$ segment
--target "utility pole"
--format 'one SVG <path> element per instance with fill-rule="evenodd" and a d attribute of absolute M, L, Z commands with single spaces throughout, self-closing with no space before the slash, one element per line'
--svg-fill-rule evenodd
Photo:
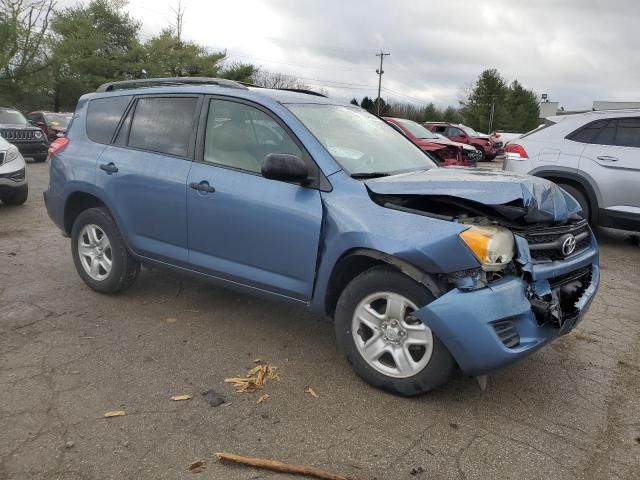
<path fill-rule="evenodd" d="M 489 119 L 489 123 L 488 134 L 491 134 L 494 119 L 495 105 L 495 100 L 496 102 L 497 95 L 491 95 L 491 107 Z"/>
<path fill-rule="evenodd" d="M 378 89 L 377 102 L 377 115 L 380 116 L 381 92 L 381 82 L 382 76 L 384 72 L 382 66 L 383 68 L 383 60 L 384 56 L 389 56 L 391 53 L 384 53 L 382 49 L 381 49 L 380 53 L 376 54 L 376 56 L 380 57 L 380 67 L 376 71 L 379 77 Z"/>

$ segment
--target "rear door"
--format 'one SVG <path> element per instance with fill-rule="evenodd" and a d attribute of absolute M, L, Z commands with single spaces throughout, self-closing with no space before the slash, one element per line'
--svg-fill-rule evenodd
<path fill-rule="evenodd" d="M 584 139 L 588 143 L 582 153 L 579 166 L 580 170 L 593 178 L 599 187 L 602 203 L 599 207 L 615 211 L 636 214 L 640 216 L 640 117 L 619 117 L 597 122 L 600 128 L 592 133 L 590 137 Z"/>
<path fill-rule="evenodd" d="M 196 95 L 168 95 L 164 96 L 140 96 L 132 104 L 122 122 L 114 142 L 108 146 L 98 161 L 96 176 L 97 185 L 105 191 L 120 225 L 132 249 L 140 255 L 178 265 L 188 266 L 187 222 L 186 209 L 186 184 L 195 146 L 196 126 L 202 99 Z"/>
<path fill-rule="evenodd" d="M 314 282 L 322 217 L 322 206 L 319 190 L 290 183 L 267 179 L 261 176 L 261 163 L 266 155 L 272 153 L 287 153 L 299 156 L 307 161 L 311 168 L 317 168 L 292 133 L 271 113 L 254 104 L 222 98 L 211 98 L 204 107 L 197 159 L 189 173 L 187 196 L 190 262 L 196 270 L 234 282 L 302 300 L 310 300 Z"/>

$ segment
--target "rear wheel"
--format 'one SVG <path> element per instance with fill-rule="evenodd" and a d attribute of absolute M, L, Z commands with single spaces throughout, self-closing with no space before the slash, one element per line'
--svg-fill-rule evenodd
<path fill-rule="evenodd" d="M 84 211 L 80 214 L 74 223 L 71 234 L 72 254 L 76 270 L 83 280 L 90 288 L 103 293 L 116 293 L 124 290 L 131 285 L 139 273 L 140 265 L 129 253 L 116 224 L 106 209 L 102 208 L 92 208 Z"/>
<path fill-rule="evenodd" d="M 446 348 L 430 328 L 412 314 L 421 307 L 431 302 L 434 298 L 426 288 L 391 267 L 382 266 L 367 270 L 349 283 L 341 295 L 336 308 L 335 325 L 338 344 L 358 375 L 373 386 L 406 396 L 425 393 L 446 382 L 451 377 L 456 364 Z"/>
<path fill-rule="evenodd" d="M 583 212 L 585 218 L 590 222 L 591 214 L 589 204 L 587 199 L 585 195 L 577 188 L 571 185 L 559 183 L 558 185 L 568 193 L 575 198 L 575 199 L 579 204 Z"/>
<path fill-rule="evenodd" d="M 21 205 L 25 203 L 28 197 L 28 186 L 24 184 L 24 186 L 16 188 L 14 192 L 2 198 L 3 203 L 7 205 Z"/>

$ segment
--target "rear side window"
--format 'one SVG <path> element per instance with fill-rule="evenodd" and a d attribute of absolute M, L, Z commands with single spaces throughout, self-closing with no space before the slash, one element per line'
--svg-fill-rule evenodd
<path fill-rule="evenodd" d="M 130 96 L 119 96 L 117 97 L 110 97 L 91 100 L 89 104 L 87 114 L 86 129 L 88 137 L 95 142 L 109 144 L 121 118 L 132 97 Z"/>
<path fill-rule="evenodd" d="M 590 123 L 583 127 L 573 132 L 566 137 L 567 139 L 583 143 L 593 143 L 594 138 L 599 134 L 601 129 L 606 126 L 609 120 L 599 120 L 594 122 Z"/>
<path fill-rule="evenodd" d="M 640 147 L 640 118 L 619 118 L 618 121 L 617 130 L 615 140 L 615 145 L 629 147 Z"/>
<path fill-rule="evenodd" d="M 199 99 L 195 97 L 172 97 L 168 98 L 153 97 L 138 99 L 130 129 L 128 145 L 132 147 L 167 154 L 186 157 L 189 153 L 189 149 L 196 119 L 196 107 Z"/>

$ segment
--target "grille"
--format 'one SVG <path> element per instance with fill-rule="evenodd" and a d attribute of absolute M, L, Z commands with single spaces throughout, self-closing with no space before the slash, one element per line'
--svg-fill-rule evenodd
<path fill-rule="evenodd" d="M 503 344 L 508 348 L 513 348 L 519 345 L 520 341 L 520 337 L 512 320 L 502 320 L 491 323 L 497 335 Z"/>
<path fill-rule="evenodd" d="M 4 163 L 5 159 L 5 154 L 4 152 L 0 152 L 0 165 L 1 167 Z"/>
<path fill-rule="evenodd" d="M 35 136 L 36 130 L 11 129 L 1 129 L 0 134 L 3 138 L 9 141 L 14 140 L 35 140 L 36 138 Z"/>
<path fill-rule="evenodd" d="M 536 261 L 544 261 L 561 260 L 581 252 L 590 247 L 591 243 L 591 237 L 589 228 L 586 219 L 571 225 L 563 226 L 526 232 L 524 235 L 528 243 L 532 259 Z M 563 241 L 570 235 L 574 236 L 576 243 L 574 251 L 569 255 L 565 255 L 562 250 Z"/>

